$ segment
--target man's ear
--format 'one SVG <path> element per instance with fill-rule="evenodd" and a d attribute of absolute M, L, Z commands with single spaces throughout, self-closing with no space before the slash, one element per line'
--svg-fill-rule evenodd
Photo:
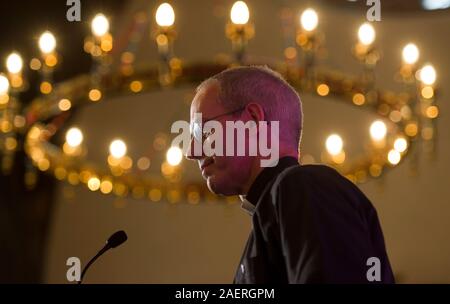
<path fill-rule="evenodd" d="M 263 121 L 266 119 L 264 110 L 262 106 L 260 104 L 252 102 L 252 103 L 247 104 L 246 108 L 246 112 L 250 115 L 251 119 L 257 124 L 261 121 Z"/>

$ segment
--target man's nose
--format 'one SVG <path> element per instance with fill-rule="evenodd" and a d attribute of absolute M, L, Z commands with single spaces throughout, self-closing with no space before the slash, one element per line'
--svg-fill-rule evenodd
<path fill-rule="evenodd" d="M 201 159 L 204 157 L 203 153 L 203 149 L 201 149 L 201 153 L 195 153 L 195 149 L 194 146 L 196 145 L 200 145 L 201 147 L 201 144 L 195 141 L 194 137 L 192 137 L 188 148 L 186 152 L 185 157 L 189 160 L 196 160 Z"/>

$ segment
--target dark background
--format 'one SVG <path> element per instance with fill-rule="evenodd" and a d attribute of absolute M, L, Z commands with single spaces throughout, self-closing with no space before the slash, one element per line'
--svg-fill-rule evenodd
<path fill-rule="evenodd" d="M 24 75 L 30 83 L 30 89 L 20 95 L 25 105 L 36 95 L 38 90 L 37 73 L 28 68 L 29 60 L 40 53 L 37 44 L 40 34 L 49 28 L 58 39 L 58 51 L 63 57 L 72 59 L 63 61 L 64 68 L 56 68 L 54 78 L 56 82 L 69 78 L 75 75 L 88 72 L 91 65 L 91 56 L 81 51 L 84 38 L 90 31 L 89 21 L 99 11 L 113 17 L 123 6 L 125 1 L 115 0 L 101 1 L 97 0 L 81 1 L 81 22 L 67 22 L 66 13 L 68 7 L 65 0 L 53 1 L 0 1 L 0 7 L 1 16 L 0 21 L 0 56 L 2 60 L 0 70 L 5 71 L 4 61 L 11 51 L 18 51 L 24 60 Z M 7 176 L 0 174 L 0 282 L 15 283 L 36 283 L 42 280 L 43 257 L 49 221 L 52 214 L 52 202 L 55 180 L 50 176 L 40 173 L 36 187 L 30 191 L 25 191 L 24 180 L 25 166 L 31 166 L 23 151 L 17 151 L 12 174 Z"/>

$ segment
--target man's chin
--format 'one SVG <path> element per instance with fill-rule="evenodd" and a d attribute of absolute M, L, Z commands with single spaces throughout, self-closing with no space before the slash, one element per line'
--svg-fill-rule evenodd
<path fill-rule="evenodd" d="M 213 193 L 217 195 L 230 196 L 238 194 L 234 192 L 237 192 L 230 189 L 226 189 L 219 181 L 215 180 L 213 176 L 207 178 L 207 186 L 209 190 Z"/>
<path fill-rule="evenodd" d="M 207 177 L 206 180 L 207 186 L 209 190 L 213 193 L 217 195 L 223 195 L 218 188 L 217 184 L 212 180 L 212 177 Z"/>

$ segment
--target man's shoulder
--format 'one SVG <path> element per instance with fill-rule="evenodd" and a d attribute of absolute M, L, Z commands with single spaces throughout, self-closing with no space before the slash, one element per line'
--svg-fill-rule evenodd
<path fill-rule="evenodd" d="M 372 205 L 368 199 L 360 189 L 352 182 L 342 175 L 335 169 L 329 166 L 321 164 L 310 164 L 306 165 L 296 165 L 285 169 L 278 175 L 271 187 L 271 196 L 274 204 L 277 205 L 280 198 L 285 198 L 300 199 L 303 201 L 308 201 L 312 200 L 317 202 L 321 205 L 337 205 L 339 208 L 343 206 L 342 202 L 346 202 L 350 205 L 356 208 L 373 209 Z"/>
<path fill-rule="evenodd" d="M 331 167 L 323 164 L 312 164 L 302 165 L 298 165 L 292 166 L 285 169 L 278 175 L 274 182 L 275 188 L 281 184 L 285 184 L 293 182 L 298 184 L 299 182 L 304 181 L 309 183 L 314 182 L 319 183 L 332 179 L 338 180 L 347 179 L 341 175 L 338 171 Z"/>
<path fill-rule="evenodd" d="M 344 179 L 351 183 L 333 168 L 323 164 L 311 164 L 303 165 L 300 164 L 288 167 L 281 171 L 273 181 L 270 188 L 270 195 L 274 198 L 281 194 L 285 193 L 289 196 L 291 196 L 295 193 L 304 193 L 302 194 L 320 189 L 324 191 L 331 186 L 343 183 L 342 179 Z"/>

